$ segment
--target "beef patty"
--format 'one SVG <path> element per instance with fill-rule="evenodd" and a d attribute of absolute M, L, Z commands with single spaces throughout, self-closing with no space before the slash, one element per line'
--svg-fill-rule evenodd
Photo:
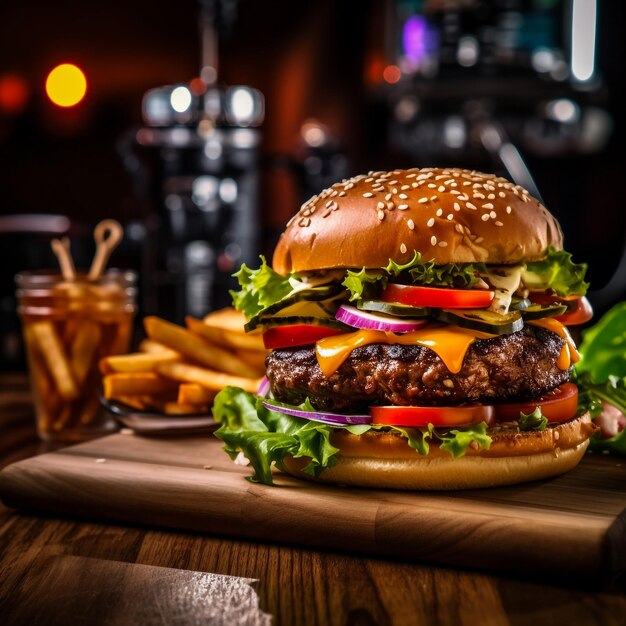
<path fill-rule="evenodd" d="M 561 370 L 555 365 L 565 341 L 554 333 L 539 327 L 525 326 L 523 330 L 515 333 L 475 341 L 467 351 L 461 370 L 453 375 L 434 351 L 418 345 L 374 344 L 356 348 L 338 370 L 329 377 L 323 375 L 318 365 L 313 345 L 274 350 L 266 358 L 266 371 L 275 399 L 292 404 L 300 404 L 308 397 L 316 409 L 348 413 L 362 412 L 375 405 L 451 405 L 467 402 L 506 402 L 536 397 L 569 380 L 570 370 Z"/>

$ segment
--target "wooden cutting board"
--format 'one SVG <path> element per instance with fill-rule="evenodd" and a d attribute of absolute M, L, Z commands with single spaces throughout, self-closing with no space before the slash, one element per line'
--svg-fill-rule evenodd
<path fill-rule="evenodd" d="M 611 579 L 626 571 L 626 460 L 588 454 L 577 468 L 561 477 L 517 486 L 470 491 L 423 493 L 341 488 L 316 485 L 280 475 L 277 488 L 253 484 L 243 478 L 250 473 L 249 468 L 234 464 L 221 449 L 221 442 L 211 437 L 152 439 L 129 434 L 118 434 L 18 462 L 0 471 L 0 497 L 7 506 L 61 514 L 160 526 L 327 549 L 380 555 L 407 560 L 482 569 L 577 578 Z"/>

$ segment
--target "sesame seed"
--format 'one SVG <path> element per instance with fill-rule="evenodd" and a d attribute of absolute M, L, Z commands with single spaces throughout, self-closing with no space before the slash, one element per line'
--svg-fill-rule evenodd
<path fill-rule="evenodd" d="M 482 208 L 487 209 L 493 209 L 494 207 L 495 206 L 491 203 L 486 203 L 482 205 Z"/>
<path fill-rule="evenodd" d="M 507 214 L 511 214 L 512 210 L 510 206 L 507 206 L 506 208 L 506 212 Z"/>
<path fill-rule="evenodd" d="M 454 219 L 454 215 L 452 214 L 448 214 L 447 217 L 448 220 L 451 221 Z"/>
<path fill-rule="evenodd" d="M 474 191 L 473 196 L 474 198 L 483 199 L 485 199 L 485 195 L 481 193 L 475 192 Z"/>
<path fill-rule="evenodd" d="M 403 243 L 401 243 L 400 248 L 400 250 L 402 254 L 406 253 L 407 249 L 406 245 Z"/>
<path fill-rule="evenodd" d="M 392 195 L 391 193 L 387 193 L 384 198 L 385 198 L 385 201 L 387 201 L 391 200 Z"/>
<path fill-rule="evenodd" d="M 330 195 L 330 197 L 334 197 L 338 195 L 338 192 L 335 188 L 335 191 L 334 189 Z"/>
<path fill-rule="evenodd" d="M 410 184 L 412 188 L 417 188 L 419 187 L 419 183 L 415 182 L 414 182 Z"/>
<path fill-rule="evenodd" d="M 431 245 L 434 246 L 437 244 L 437 238 L 433 235 L 431 238 Z"/>
<path fill-rule="evenodd" d="M 440 241 L 438 244 L 438 246 L 443 248 L 447 247 L 448 243 L 445 241 Z"/>
<path fill-rule="evenodd" d="M 483 237 L 479 237 L 475 239 L 475 243 L 477 244 L 481 243 L 484 239 Z"/>
<path fill-rule="evenodd" d="M 506 193 L 501 191 L 498 194 L 500 198 L 504 198 L 506 197 Z"/>
<path fill-rule="evenodd" d="M 455 230 L 461 234 L 463 234 L 464 230 L 463 231 L 463 226 L 460 224 L 456 224 L 455 226 Z"/>
<path fill-rule="evenodd" d="M 385 207 L 385 203 L 381 201 L 380 200 L 377 204 L 377 208 L 380 209 L 384 209 Z"/>
<path fill-rule="evenodd" d="M 430 227 L 434 226 L 435 220 L 434 218 L 430 218 L 427 222 L 427 226 Z"/>
<path fill-rule="evenodd" d="M 385 215 L 384 211 L 382 210 L 378 210 L 377 215 L 378 215 L 378 219 L 381 221 L 384 219 Z"/>
<path fill-rule="evenodd" d="M 436 201 L 438 198 L 438 196 L 434 195 L 430 197 L 431 202 L 432 201 Z"/>
<path fill-rule="evenodd" d="M 417 174 L 415 173 L 411 173 L 406 176 L 407 179 L 415 178 Z"/>
<path fill-rule="evenodd" d="M 472 184 L 470 181 L 464 181 L 463 184 L 463 186 L 468 186 Z"/>
<path fill-rule="evenodd" d="M 362 193 L 363 197 L 368 198 L 373 197 L 374 194 L 370 192 Z"/>
<path fill-rule="evenodd" d="M 495 194 L 491 193 L 489 194 L 488 194 L 487 198 L 491 200 L 495 199 Z"/>
<path fill-rule="evenodd" d="M 403 190 L 409 189 L 410 187 L 410 185 L 406 184 L 404 185 L 402 185 L 400 189 Z"/>
<path fill-rule="evenodd" d="M 330 199 L 325 205 L 326 207 L 330 207 L 333 203 L 332 199 L 331 201 Z"/>
<path fill-rule="evenodd" d="M 466 205 L 466 207 L 472 210 L 477 210 L 476 206 L 470 202 L 467 202 Z"/>
<path fill-rule="evenodd" d="M 459 196 L 460 194 L 461 193 L 457 190 L 452 190 L 450 193 L 454 195 L 455 195 Z"/>
<path fill-rule="evenodd" d="M 429 200 L 428 199 L 427 197 L 423 197 L 418 200 L 418 203 L 425 203 Z"/>
<path fill-rule="evenodd" d="M 397 196 L 401 199 L 406 199 L 409 197 L 406 194 L 402 193 Z"/>
<path fill-rule="evenodd" d="M 400 204 L 398 207 L 399 210 L 407 210 L 409 207 L 409 205 L 407 204 Z"/>
<path fill-rule="evenodd" d="M 496 221 L 495 224 L 497 226 L 501 226 L 499 227 L 503 226 L 503 223 L 500 221 Z"/>
<path fill-rule="evenodd" d="M 430 183 L 426 186 L 429 188 L 433 189 L 437 187 L 438 186 L 432 183 Z"/>
<path fill-rule="evenodd" d="M 387 209 L 391 211 L 392 210 L 396 207 L 392 201 L 388 201 L 386 205 Z"/>
<path fill-rule="evenodd" d="M 346 195 L 346 192 L 344 191 L 340 191 L 338 195 L 340 196 L 338 197 L 342 197 Z"/>
<path fill-rule="evenodd" d="M 440 192 L 444 192 L 446 190 L 445 186 L 441 185 L 438 187 L 438 191 Z"/>
<path fill-rule="evenodd" d="M 377 192 L 381 192 L 385 191 L 385 187 L 381 186 L 375 186 L 377 187 L 373 187 L 373 190 Z"/>
<path fill-rule="evenodd" d="M 306 227 L 310 225 L 311 220 L 307 217 L 304 217 L 299 221 L 299 225 L 303 227 Z"/>
<path fill-rule="evenodd" d="M 398 180 L 397 180 L 393 179 L 395 180 L 390 180 L 389 183 L 390 185 L 394 185 L 398 183 Z"/>
<path fill-rule="evenodd" d="M 455 202 L 453 206 L 455 211 L 460 211 L 461 206 L 460 208 L 460 204 Z"/>
<path fill-rule="evenodd" d="M 414 230 L 415 226 L 414 222 L 412 219 L 408 219 L 410 220 L 407 220 L 407 225 L 410 230 Z"/>
<path fill-rule="evenodd" d="M 441 217 L 443 213 L 443 209 L 439 208 L 436 212 L 436 215 L 439 217 Z"/>
<path fill-rule="evenodd" d="M 367 182 L 371 182 L 375 179 L 372 177 L 368 177 L 370 178 L 367 178 L 363 181 L 367 183 Z"/>
<path fill-rule="evenodd" d="M 488 221 L 490 217 L 489 213 L 486 213 L 481 216 L 482 221 Z"/>
<path fill-rule="evenodd" d="M 490 210 L 490 217 L 494 219 L 498 216 L 497 215 L 496 212 L 492 210 L 491 212 Z"/>

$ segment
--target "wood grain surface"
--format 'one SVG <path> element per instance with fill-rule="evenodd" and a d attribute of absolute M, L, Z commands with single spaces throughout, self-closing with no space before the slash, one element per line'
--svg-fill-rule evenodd
<path fill-rule="evenodd" d="M 86 572 L 93 581 L 106 584 L 125 597 L 119 602 L 136 616 L 148 602 L 159 603 L 159 597 L 132 593 L 146 577 L 146 571 L 122 566 L 135 564 L 174 569 L 173 580 L 179 576 L 179 570 L 235 576 L 254 580 L 260 609 L 271 615 L 276 625 L 368 625 L 413 624 L 527 626 L 562 624 L 573 626 L 616 626 L 626 624 L 626 590 L 620 586 L 610 589 L 586 581 L 582 583 L 536 572 L 523 577 L 486 574 L 464 569 L 412 564 L 402 560 L 351 556 L 337 551 L 305 549 L 265 542 L 226 539 L 209 533 L 164 530 L 131 524 L 103 523 L 48 516 L 17 513 L 0 506 L 0 614 L 3 625 L 31 623 L 105 624 L 114 609 L 112 595 L 85 579 Z M 26 392 L 19 402 L 4 403 L 7 389 L 14 390 L 17 382 L 0 376 L 0 466 L 42 451 L 46 447 L 36 441 Z M 175 624 L 175 609 L 166 601 L 157 621 L 143 623 Z M 76 602 L 77 597 L 85 602 L 81 612 L 61 615 L 60 600 Z M 194 624 L 196 615 L 201 615 L 202 607 L 189 610 L 185 624 Z M 39 615 L 48 618 L 38 622 L 27 618 Z M 17 408 L 25 418 L 16 420 Z"/>

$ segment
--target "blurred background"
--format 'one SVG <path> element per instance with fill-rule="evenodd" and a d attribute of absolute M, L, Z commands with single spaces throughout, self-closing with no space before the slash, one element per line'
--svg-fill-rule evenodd
<path fill-rule="evenodd" d="M 140 314 L 158 314 L 174 321 L 228 305 L 233 273 L 242 262 L 256 265 L 259 252 L 269 256 L 283 226 L 304 200 L 334 181 L 370 170 L 420 166 L 460 166 L 495 172 L 529 188 L 559 218 L 565 232 L 566 249 L 590 265 L 591 300 L 599 314 L 626 296 L 625 213 L 620 180 L 624 170 L 624 108 L 618 96 L 625 57 L 623 3 L 604 0 L 323 0 L 294 2 L 289 0 L 135 0 L 123 3 L 61 2 L 1 3 L 0 8 L 0 369 L 14 369 L 23 366 L 12 276 L 19 270 L 56 266 L 49 244 L 51 238 L 69 234 L 77 265 L 88 266 L 94 253 L 93 226 L 103 218 L 115 218 L 125 226 L 125 240 L 113 257 L 114 265 L 137 270 L 140 280 Z"/>

